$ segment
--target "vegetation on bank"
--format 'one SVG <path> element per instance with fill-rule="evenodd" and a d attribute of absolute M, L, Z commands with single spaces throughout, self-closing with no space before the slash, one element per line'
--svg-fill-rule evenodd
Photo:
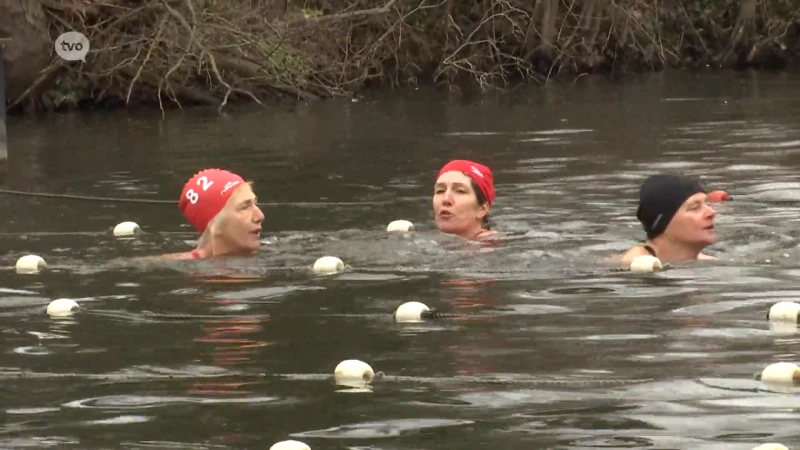
<path fill-rule="evenodd" d="M 307 100 L 350 94 L 368 86 L 425 83 L 456 84 L 468 79 L 484 88 L 502 87 L 513 81 L 543 81 L 556 76 L 693 67 L 780 67 L 800 58 L 800 0 L 360 0 L 350 1 L 314 0 L 287 4 L 287 0 L 15 0 L 41 4 L 52 56 L 38 73 L 31 74 L 28 89 L 8 102 L 26 109 L 57 109 L 65 107 L 145 103 L 164 107 L 192 104 L 223 105 L 242 100 L 264 104 L 280 99 Z M 92 47 L 85 63 L 60 60 L 51 49 L 56 36 L 71 29 L 87 35 Z"/>

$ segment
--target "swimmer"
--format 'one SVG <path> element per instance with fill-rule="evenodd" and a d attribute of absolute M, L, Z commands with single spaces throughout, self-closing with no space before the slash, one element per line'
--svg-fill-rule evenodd
<path fill-rule="evenodd" d="M 188 222 L 201 234 L 197 246 L 193 251 L 164 255 L 168 259 L 200 259 L 224 256 L 251 256 L 260 248 L 260 236 L 264 214 L 257 205 L 257 198 L 254 193 L 250 182 L 246 182 L 239 176 L 223 169 L 206 169 L 197 173 L 184 185 L 178 205 Z"/>
<path fill-rule="evenodd" d="M 444 233 L 457 235 L 467 239 L 477 239 L 496 234 L 491 228 L 489 213 L 491 205 L 495 198 L 495 191 L 492 171 L 487 167 L 475 162 L 464 160 L 453 160 L 444 165 L 439 172 L 434 187 L 434 193 L 432 201 L 435 223 L 437 228 Z"/>
<path fill-rule="evenodd" d="M 628 265 L 637 257 L 649 254 L 658 258 L 663 262 L 694 260 L 712 260 L 717 258 L 701 253 L 704 249 L 717 241 L 714 223 L 716 212 L 709 204 L 706 192 L 698 182 L 679 176 L 667 174 L 656 174 L 647 178 L 640 187 L 640 198 L 636 216 L 643 225 L 647 238 L 645 245 L 636 246 L 628 250 L 621 258 L 621 264 Z"/>

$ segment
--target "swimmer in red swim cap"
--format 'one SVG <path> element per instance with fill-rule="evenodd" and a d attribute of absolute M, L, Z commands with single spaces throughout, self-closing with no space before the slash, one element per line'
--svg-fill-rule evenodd
<path fill-rule="evenodd" d="M 702 250 L 718 241 L 714 222 L 716 215 L 704 188 L 696 181 L 670 174 L 656 174 L 647 178 L 640 187 L 640 198 L 636 216 L 642 224 L 647 236 L 647 243 L 633 247 L 620 259 L 622 263 L 628 265 L 637 257 L 649 254 L 658 258 L 663 262 L 689 260 L 717 259 L 715 257 L 703 254 Z"/>
<path fill-rule="evenodd" d="M 469 239 L 481 238 L 497 233 L 490 229 L 490 207 L 495 198 L 495 191 L 492 171 L 486 166 L 469 160 L 453 160 L 444 165 L 440 170 L 434 185 L 434 194 L 432 200 L 435 223 L 438 229 L 444 233 L 453 234 Z"/>
<path fill-rule="evenodd" d="M 175 254 L 166 256 L 175 259 L 197 259 L 221 256 L 250 256 L 260 248 L 260 236 L 264 214 L 257 205 L 257 198 L 252 190 L 251 184 L 232 172 L 220 169 L 206 169 L 197 173 L 184 185 L 178 205 L 187 220 L 201 235 L 196 249 L 191 252 Z"/>

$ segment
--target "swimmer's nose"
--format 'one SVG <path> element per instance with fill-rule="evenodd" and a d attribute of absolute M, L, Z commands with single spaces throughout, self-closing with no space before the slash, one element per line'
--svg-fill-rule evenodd
<path fill-rule="evenodd" d="M 453 195 L 452 190 L 448 189 L 444 196 L 443 201 L 443 205 L 448 206 L 452 206 L 453 202 Z"/>
<path fill-rule="evenodd" d="M 265 218 L 265 216 L 262 210 L 257 206 L 256 207 L 256 213 L 254 217 L 254 222 L 258 223 L 262 222 Z"/>
<path fill-rule="evenodd" d="M 713 202 L 717 202 L 732 201 L 732 197 L 729 196 L 725 191 L 721 190 L 717 190 L 710 192 L 707 196 L 708 201 Z"/>

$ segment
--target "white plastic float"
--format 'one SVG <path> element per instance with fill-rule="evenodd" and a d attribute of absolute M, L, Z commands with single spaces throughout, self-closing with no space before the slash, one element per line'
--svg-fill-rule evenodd
<path fill-rule="evenodd" d="M 430 311 L 429 307 L 422 303 L 413 301 L 404 303 L 398 307 L 394 314 L 394 320 L 397 322 L 418 322 L 422 321 L 422 313 Z"/>
<path fill-rule="evenodd" d="M 631 262 L 630 267 L 630 272 L 655 272 L 661 270 L 663 267 L 662 262 L 658 258 L 651 255 L 643 255 L 636 258 Z"/>
<path fill-rule="evenodd" d="M 37 255 L 25 255 L 18 259 L 15 266 L 17 273 L 34 274 L 39 272 L 47 266 L 44 259 Z"/>
<path fill-rule="evenodd" d="M 763 370 L 760 376 L 760 380 L 765 383 L 780 384 L 787 385 L 800 384 L 800 366 L 793 363 L 785 362 L 772 363 Z"/>
<path fill-rule="evenodd" d="M 414 232 L 415 228 L 412 222 L 405 220 L 395 220 L 388 224 L 386 231 L 389 232 Z"/>
<path fill-rule="evenodd" d="M 798 331 L 798 323 L 794 322 L 786 321 L 772 320 L 768 322 L 770 331 L 775 334 L 780 335 L 795 335 Z"/>
<path fill-rule="evenodd" d="M 345 266 L 342 260 L 337 257 L 333 256 L 325 256 L 316 260 L 313 266 L 313 270 L 315 274 L 322 275 L 328 275 L 338 273 L 344 271 Z"/>
<path fill-rule="evenodd" d="M 752 449 L 753 450 L 790 450 L 785 446 L 783 445 L 778 443 L 766 443 Z"/>
<path fill-rule="evenodd" d="M 125 221 L 118 224 L 114 227 L 113 232 L 114 236 L 119 237 L 123 237 L 134 236 L 137 232 L 142 231 L 140 227 L 137 223 L 129 221 Z"/>
<path fill-rule="evenodd" d="M 353 385 L 354 384 L 369 383 L 374 379 L 375 374 L 371 366 L 368 364 L 359 360 L 349 359 L 351 360 L 344 360 L 337 365 L 334 371 L 334 377 L 337 384 Z"/>
<path fill-rule="evenodd" d="M 785 321 L 798 323 L 800 316 L 800 303 L 784 301 L 772 305 L 767 316 L 768 320 L 773 321 Z"/>
<path fill-rule="evenodd" d="M 312 450 L 309 446 L 302 442 L 293 440 L 282 441 L 274 444 L 270 447 L 270 450 Z"/>
<path fill-rule="evenodd" d="M 63 317 L 72 315 L 74 311 L 80 308 L 77 302 L 73 300 L 69 299 L 56 299 L 48 304 L 47 309 L 47 314 L 54 317 Z"/>

